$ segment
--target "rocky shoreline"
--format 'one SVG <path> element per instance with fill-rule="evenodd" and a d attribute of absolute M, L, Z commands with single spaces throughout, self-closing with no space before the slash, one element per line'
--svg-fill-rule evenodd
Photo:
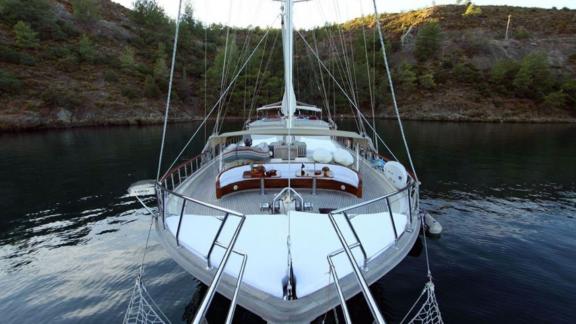
<path fill-rule="evenodd" d="M 113 117 L 98 119 L 65 119 L 57 118 L 40 120 L 36 117 L 24 116 L 0 116 L 0 133 L 7 133 L 80 128 L 105 127 L 154 126 L 163 124 L 163 117 L 160 115 L 152 117 L 144 115 L 140 116 L 137 115 L 129 117 Z M 459 114 L 422 114 L 402 113 L 402 121 L 445 122 L 476 123 L 508 123 L 541 124 L 545 123 L 556 124 L 576 124 L 576 117 L 556 116 L 506 116 L 476 117 Z M 169 119 L 170 124 L 197 122 L 203 121 L 201 117 L 187 116 L 177 116 Z M 355 118 L 352 114 L 338 114 L 335 122 Z M 395 116 L 391 114 L 377 116 L 376 120 L 395 120 Z M 242 122 L 244 118 L 236 116 L 226 117 L 226 120 L 237 121 Z M 366 118 L 370 119 L 368 113 Z"/>

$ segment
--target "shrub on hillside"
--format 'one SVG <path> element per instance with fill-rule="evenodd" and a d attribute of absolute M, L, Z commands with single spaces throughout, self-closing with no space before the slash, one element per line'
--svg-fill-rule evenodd
<path fill-rule="evenodd" d="M 21 88 L 22 87 L 22 83 L 18 78 L 11 74 L 2 70 L 0 70 L 0 94 L 7 93 L 14 93 L 18 92 Z"/>
<path fill-rule="evenodd" d="M 136 66 L 135 53 L 134 49 L 130 47 L 126 47 L 123 53 L 121 54 L 120 59 L 120 64 L 123 69 L 128 70 L 132 70 Z"/>
<path fill-rule="evenodd" d="M 513 34 L 513 36 L 515 39 L 522 40 L 529 39 L 531 36 L 530 32 L 524 27 L 523 26 L 519 26 Z"/>
<path fill-rule="evenodd" d="M 39 41 L 37 37 L 38 34 L 32 29 L 30 25 L 22 21 L 18 21 L 13 28 L 14 36 L 15 34 L 16 45 L 22 48 L 35 48 L 39 46 Z"/>
<path fill-rule="evenodd" d="M 149 75 L 145 77 L 144 86 L 144 95 L 149 98 L 157 98 L 160 96 L 161 92 L 154 79 L 155 78 Z"/>
<path fill-rule="evenodd" d="M 564 81 L 561 85 L 561 90 L 566 94 L 567 98 L 567 103 L 573 106 L 576 106 L 576 79 L 569 79 Z"/>
<path fill-rule="evenodd" d="M 464 11 L 463 16 L 478 16 L 482 14 L 482 9 L 479 7 L 471 3 L 469 3 L 466 8 L 465 13 Z"/>
<path fill-rule="evenodd" d="M 129 85 L 126 85 L 121 88 L 121 94 L 125 97 L 129 99 L 135 99 L 139 97 L 140 95 L 140 91 L 134 87 Z"/>
<path fill-rule="evenodd" d="M 77 51 L 79 58 L 82 62 L 86 62 L 90 63 L 94 62 L 96 56 L 96 52 L 94 48 L 94 46 L 88 36 L 84 34 L 80 39 L 77 46 Z"/>
<path fill-rule="evenodd" d="M 100 8 L 98 3 L 94 0 L 71 0 L 71 5 L 72 3 L 74 17 L 79 21 L 88 24 L 93 23 L 98 20 L 99 20 L 100 16 Z"/>
<path fill-rule="evenodd" d="M 119 77 L 117 73 L 111 70 L 106 70 L 104 73 L 104 80 L 111 83 L 113 82 L 117 82 L 119 79 Z"/>
<path fill-rule="evenodd" d="M 519 95 L 536 99 L 541 98 L 547 93 L 549 92 L 554 82 L 549 68 L 547 56 L 545 54 L 533 53 L 526 56 L 522 61 L 519 69 L 514 79 L 513 83 L 514 87 Z"/>
<path fill-rule="evenodd" d="M 68 56 L 72 54 L 69 48 L 65 46 L 53 46 L 48 48 L 44 51 L 43 56 L 45 59 L 54 60 L 58 60 Z"/>
<path fill-rule="evenodd" d="M 34 57 L 24 52 L 21 52 L 12 48 L 8 46 L 2 45 L 0 43 L 0 61 L 8 63 L 16 64 L 29 65 L 33 65 L 37 62 Z"/>
<path fill-rule="evenodd" d="M 440 48 L 441 42 L 441 30 L 439 24 L 436 22 L 431 22 L 422 26 L 418 32 L 416 38 L 415 47 L 415 51 L 414 53 L 417 59 L 422 62 L 427 60 L 435 56 Z"/>
<path fill-rule="evenodd" d="M 416 85 L 417 80 L 417 76 L 414 70 L 412 65 L 408 63 L 404 63 L 400 65 L 398 73 L 398 80 L 402 88 L 403 89 L 409 91 L 414 90 Z"/>
<path fill-rule="evenodd" d="M 65 56 L 58 60 L 56 67 L 59 70 L 63 72 L 68 72 L 68 73 L 76 71 L 78 68 L 79 61 L 77 56 L 73 53 L 71 51 L 69 54 Z"/>
<path fill-rule="evenodd" d="M 167 59 L 165 51 L 165 45 L 162 43 L 160 43 L 155 54 L 155 61 L 153 71 L 153 75 L 157 83 L 161 85 L 165 84 L 167 81 L 168 73 L 168 69 L 166 61 Z"/>
<path fill-rule="evenodd" d="M 568 97 L 567 96 L 562 90 L 552 92 L 545 96 L 543 105 L 548 108 L 563 108 L 566 106 Z"/>
<path fill-rule="evenodd" d="M 436 83 L 434 78 L 434 74 L 431 72 L 427 71 L 425 72 L 419 76 L 418 81 L 421 87 L 428 90 L 434 89 L 436 87 Z"/>
<path fill-rule="evenodd" d="M 59 88 L 55 86 L 52 86 L 43 91 L 40 97 L 46 106 L 50 108 L 57 108 L 74 109 L 81 106 L 86 103 L 84 99 L 81 94 L 81 92 L 75 91 L 73 89 L 63 88 Z"/>
<path fill-rule="evenodd" d="M 473 83 L 479 81 L 480 77 L 481 77 L 480 73 L 472 64 L 460 62 L 454 65 L 453 70 L 454 78 L 459 81 L 469 83 Z"/>
<path fill-rule="evenodd" d="M 490 81 L 501 91 L 505 91 L 513 89 L 513 82 L 515 77 L 518 72 L 520 66 L 519 66 L 518 62 L 508 59 L 496 61 L 498 62 L 492 67 L 490 75 Z"/>
<path fill-rule="evenodd" d="M 53 37 L 61 33 L 60 27 L 56 22 L 56 18 L 52 6 L 48 0 L 1 0 L 0 10 L 1 10 L 0 14 L 3 20 L 9 24 L 13 25 L 20 21 L 27 23 L 35 30 L 39 31 L 42 36 L 46 37 L 51 36 Z"/>

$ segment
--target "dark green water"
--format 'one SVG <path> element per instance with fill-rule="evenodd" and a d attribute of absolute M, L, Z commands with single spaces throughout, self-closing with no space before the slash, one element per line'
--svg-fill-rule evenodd
<path fill-rule="evenodd" d="M 438 300 L 446 323 L 574 323 L 576 315 L 576 126 L 567 125 L 459 124 L 407 122 L 407 132 L 422 183 L 422 206 L 443 224 L 445 231 L 441 238 L 429 242 Z M 126 188 L 134 181 L 154 177 L 161 129 L 157 127 L 140 128 L 103 128 L 0 135 L 0 323 L 110 323 L 122 320 L 143 250 L 150 219 L 138 205 L 124 196 Z M 161 247 L 153 234 L 146 262 L 146 283 L 152 296 L 174 323 L 178 322 L 198 285 L 197 281 L 178 267 Z M 423 256 L 406 258 L 395 270 L 372 287 L 373 293 L 393 323 L 399 321 L 423 288 L 426 273 Z M 170 128 L 168 156 L 173 156 L 195 129 L 196 125 L 178 125 Z M 349 306 L 357 323 L 368 322 L 366 306 L 356 297 Z M 379 126 L 386 138 L 397 138 L 397 129 L 391 121 L 381 121 Z M 209 318 L 215 324 L 227 302 L 218 298 Z M 251 314 L 240 310 L 237 319 L 239 323 L 256 322 Z M 390 145 L 399 152 L 399 141 L 391 140 Z M 200 149 L 200 142 L 195 142 L 195 151 Z"/>

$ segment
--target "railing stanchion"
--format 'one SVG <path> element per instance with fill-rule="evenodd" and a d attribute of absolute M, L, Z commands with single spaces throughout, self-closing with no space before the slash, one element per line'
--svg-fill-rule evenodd
<path fill-rule="evenodd" d="M 175 189 L 174 174 L 173 172 L 171 175 L 172 189 L 173 190 Z"/>
<path fill-rule="evenodd" d="M 409 218 L 409 225 L 411 229 L 412 223 L 412 201 L 411 196 L 413 191 L 412 185 L 408 191 L 408 206 L 409 212 L 408 210 Z"/>
<path fill-rule="evenodd" d="M 397 229 L 396 228 L 394 219 L 390 202 L 389 198 L 386 198 L 386 202 L 388 209 L 389 214 L 390 216 L 391 222 L 395 237 L 395 243 L 397 243 L 398 237 Z"/>
<path fill-rule="evenodd" d="M 368 259 L 367 254 L 361 242 L 359 237 L 346 212 L 343 213 L 343 214 L 346 221 L 352 232 L 352 233 L 354 236 L 359 245 L 359 246 L 364 258 L 364 263 L 363 261 L 364 266 L 363 266 L 365 269 Z"/>
<path fill-rule="evenodd" d="M 352 323 L 346 302 L 346 300 L 343 294 L 335 268 L 332 260 L 331 257 L 328 257 L 328 261 L 330 266 L 330 271 L 334 280 L 334 283 L 336 287 L 340 301 L 342 310 L 345 320 L 346 324 L 350 324 Z"/>
<path fill-rule="evenodd" d="M 213 251 L 215 245 L 218 239 L 229 216 L 229 215 L 230 214 L 226 213 L 223 220 L 221 222 L 220 227 L 219 227 L 212 243 L 209 249 L 207 256 L 207 264 L 208 268 L 211 268 L 211 263 L 210 258 Z"/>
<path fill-rule="evenodd" d="M 368 284 L 356 262 L 351 250 L 346 241 L 343 234 L 340 229 L 334 218 L 334 216 L 331 212 L 328 216 L 331 223 L 333 227 L 344 250 L 349 262 L 352 267 L 353 271 L 360 286 L 364 296 L 366 299 L 371 312 L 377 324 L 384 324 L 386 323 L 369 289 Z"/>
<path fill-rule="evenodd" d="M 165 191 L 161 188 L 160 190 L 162 202 L 162 218 L 163 228 L 166 229 L 166 198 Z"/>
<path fill-rule="evenodd" d="M 180 246 L 179 241 L 179 235 L 181 227 L 182 221 L 184 214 L 186 203 L 187 202 L 184 198 L 183 201 L 180 215 L 177 229 L 176 236 L 176 240 L 177 246 Z"/>
<path fill-rule="evenodd" d="M 232 324 L 233 319 L 237 302 L 237 298 L 239 293 L 240 287 L 244 273 L 245 268 L 248 256 L 244 255 L 240 270 L 237 281 L 236 286 L 233 297 L 231 300 L 231 304 L 225 323 L 228 324 Z"/>
<path fill-rule="evenodd" d="M 242 227 L 245 220 L 245 216 L 242 216 L 238 225 L 232 237 L 229 245 L 225 252 L 221 262 L 211 283 L 209 287 L 205 297 L 202 302 L 193 320 L 192 324 L 201 324 L 204 317 L 216 291 L 216 287 L 217 287 L 220 281 L 227 263 L 237 240 Z"/>

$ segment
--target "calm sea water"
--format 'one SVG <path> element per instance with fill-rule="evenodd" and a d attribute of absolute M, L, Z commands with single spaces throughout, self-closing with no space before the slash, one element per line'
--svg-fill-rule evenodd
<path fill-rule="evenodd" d="M 461 124 L 410 122 L 406 126 L 422 185 L 422 206 L 441 222 L 445 230 L 441 238 L 428 242 L 438 298 L 445 321 L 451 323 L 575 323 L 576 317 L 576 125 Z M 141 128 L 101 128 L 0 135 L 0 323 L 109 323 L 122 321 L 142 254 L 150 219 L 139 205 L 125 195 L 127 187 L 136 180 L 154 178 L 161 130 L 158 126 Z M 147 256 L 145 280 L 151 295 L 173 322 L 180 323 L 186 308 L 200 284 L 170 259 L 152 234 Z M 408 257 L 392 272 L 371 288 L 392 323 L 399 321 L 419 294 L 426 280 L 424 259 L 421 255 Z M 195 129 L 196 125 L 177 125 L 170 128 L 168 156 L 173 157 Z M 349 305 L 356 322 L 368 322 L 366 306 L 356 297 Z M 380 121 L 379 126 L 386 138 L 397 139 L 397 129 L 392 121 Z M 218 297 L 208 319 L 217 323 L 227 302 Z M 241 323 L 259 323 L 255 316 L 240 310 L 237 319 Z M 400 151 L 399 141 L 390 140 L 390 145 Z M 199 141 L 194 143 L 194 152 L 202 148 Z"/>

